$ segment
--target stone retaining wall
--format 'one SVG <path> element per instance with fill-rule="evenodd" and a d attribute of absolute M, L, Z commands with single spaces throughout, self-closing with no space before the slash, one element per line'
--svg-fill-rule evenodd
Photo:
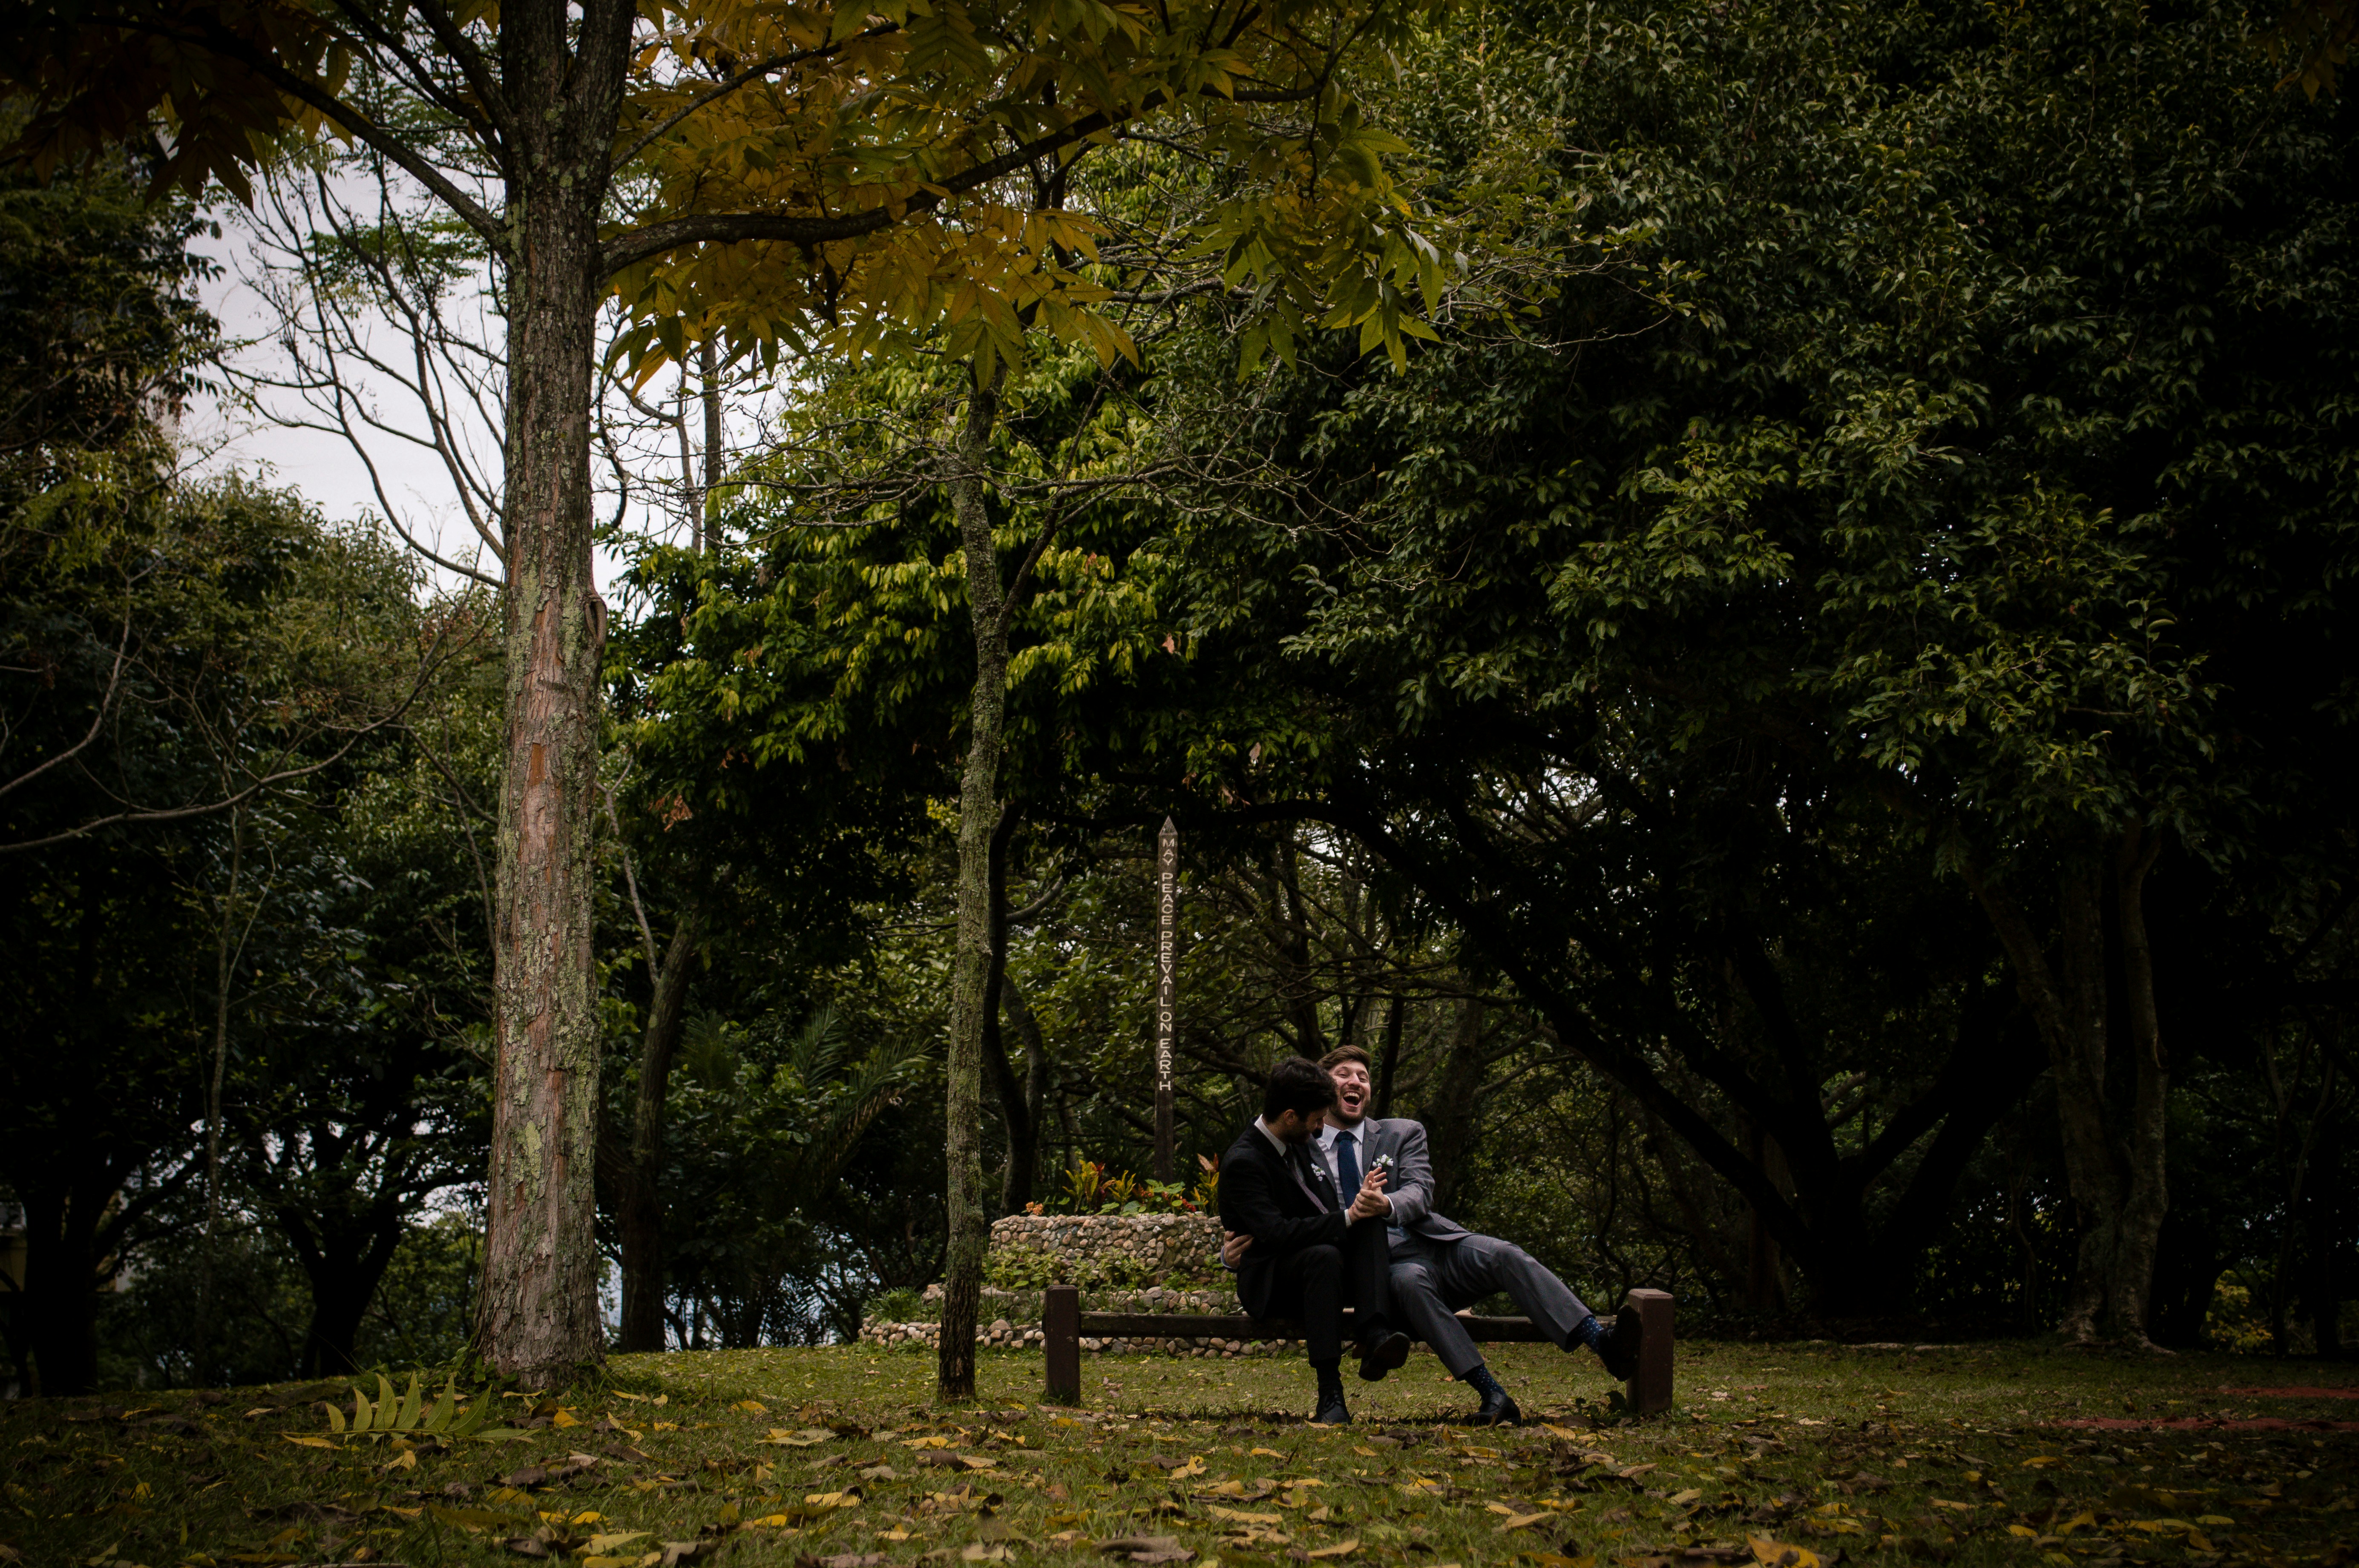
<path fill-rule="evenodd" d="M 1163 1354 L 1179 1357 L 1229 1358 L 1286 1353 L 1288 1342 L 1224 1338 L 1103 1338 L 1084 1336 L 1079 1342 L 1083 1352 L 1112 1354 Z M 932 1350 L 938 1343 L 939 1325 L 931 1322 L 884 1323 L 872 1321 L 863 1325 L 861 1343 L 888 1349 Z M 986 1348 L 1035 1349 L 1040 1346 L 1043 1334 L 1038 1323 L 1015 1324 L 1003 1316 L 979 1332 L 979 1344 Z"/>
<path fill-rule="evenodd" d="M 1046 1252 L 1065 1268 L 1051 1271 L 1075 1281 L 1103 1279 L 1117 1261 L 1149 1278 L 1201 1276 L 1216 1267 L 1221 1231 L 1217 1217 L 1207 1214 L 1125 1216 L 1016 1215 L 1001 1218 L 991 1227 L 990 1253 Z M 1239 1311 L 1233 1288 L 1187 1289 L 1157 1285 L 1138 1290 L 1091 1292 L 1087 1310 L 1123 1312 L 1230 1313 Z M 984 1289 L 982 1311 L 1001 1313 L 980 1336 L 983 1345 L 1010 1347 L 1039 1346 L 1039 1292 Z M 1226 1357 L 1273 1353 L 1278 1342 L 1177 1338 L 1151 1340 L 1082 1340 L 1084 1351 L 1125 1353 L 1162 1352 L 1180 1356 Z M 889 1322 L 864 1321 L 859 1339 L 864 1344 L 900 1348 L 933 1347 L 940 1332 L 935 1322 Z M 942 1286 L 934 1283 L 924 1292 L 929 1304 L 940 1301 Z"/>
<path fill-rule="evenodd" d="M 1038 1249 L 1073 1268 L 1077 1277 L 1103 1277 L 1110 1264 L 1127 1263 L 1158 1280 L 1172 1275 L 1201 1275 L 1216 1265 L 1222 1229 L 1216 1215 L 1180 1214 L 1123 1216 L 1026 1215 L 1006 1216 L 993 1224 L 989 1245 L 992 1254 Z"/>

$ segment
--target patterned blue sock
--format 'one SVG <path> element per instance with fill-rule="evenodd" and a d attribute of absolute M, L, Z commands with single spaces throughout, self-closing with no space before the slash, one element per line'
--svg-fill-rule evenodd
<path fill-rule="evenodd" d="M 1484 1363 L 1478 1362 L 1474 1368 L 1461 1377 L 1460 1380 L 1473 1388 L 1484 1400 L 1504 1396 L 1505 1391 Z"/>
<path fill-rule="evenodd" d="M 1593 1313 L 1573 1331 L 1572 1343 L 1593 1348 L 1600 1347 L 1606 1337 L 1606 1330 Z"/>

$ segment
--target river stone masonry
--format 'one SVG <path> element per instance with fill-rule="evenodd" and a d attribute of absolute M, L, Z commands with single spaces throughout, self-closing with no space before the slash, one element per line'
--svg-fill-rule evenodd
<path fill-rule="evenodd" d="M 1102 1279 L 1117 1261 L 1153 1277 L 1201 1275 L 1216 1266 L 1221 1227 L 1214 1215 L 1180 1214 L 1125 1216 L 1016 1215 L 994 1223 L 989 1244 L 991 1253 L 1044 1251 L 1063 1267 L 1051 1271 L 1065 1279 Z M 1223 1284 L 1210 1289 L 1150 1286 L 1141 1290 L 1093 1292 L 1093 1309 L 1140 1313 L 1236 1313 L 1234 1291 Z M 1231 1338 L 1174 1336 L 1134 1339 L 1082 1338 L 1084 1352 L 1153 1353 L 1218 1359 L 1282 1353 L 1284 1343 Z M 981 1311 L 1021 1310 L 1022 1321 L 997 1314 L 978 1334 L 983 1346 L 1029 1349 L 1043 1340 L 1038 1315 L 1039 1292 L 984 1290 Z M 939 1340 L 936 1322 L 869 1322 L 864 1323 L 860 1342 L 886 1348 L 931 1350 Z M 935 1283 L 924 1292 L 928 1303 L 940 1302 L 942 1287 Z"/>
<path fill-rule="evenodd" d="M 1005 1216 L 992 1226 L 988 1250 L 993 1254 L 1041 1250 L 1069 1268 L 1068 1281 L 1104 1277 L 1105 1270 L 1117 1261 L 1127 1262 L 1158 1281 L 1176 1274 L 1200 1276 L 1216 1264 L 1222 1227 L 1216 1216 L 1202 1214 L 1120 1215 L 1023 1215 Z"/>

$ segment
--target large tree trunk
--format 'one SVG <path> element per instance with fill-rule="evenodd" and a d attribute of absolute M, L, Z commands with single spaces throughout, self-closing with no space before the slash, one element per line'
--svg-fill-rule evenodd
<path fill-rule="evenodd" d="M 704 906 L 700 901 L 683 915 L 664 955 L 654 984 L 643 1041 L 627 1171 L 620 1185 L 622 1301 L 616 1348 L 624 1352 L 652 1352 L 665 1349 L 662 1212 L 659 1186 L 664 1119 L 669 1080 L 681 1033 L 689 980 L 703 925 Z"/>
<path fill-rule="evenodd" d="M 51 1398 L 90 1392 L 96 1381 L 97 1338 L 95 1319 L 107 1251 L 120 1227 L 109 1224 L 109 1214 L 133 1166 L 92 1156 L 17 1184 L 27 1228 L 24 1289 L 19 1306 L 37 1387 L 27 1391 Z"/>
<path fill-rule="evenodd" d="M 358 1326 L 397 1247 L 403 1229 L 397 1215 L 388 1214 L 364 1232 L 339 1237 L 323 1237 L 321 1248 L 298 1249 L 312 1292 L 313 1305 L 301 1354 L 300 1376 L 307 1378 L 335 1376 L 358 1370 L 353 1350 Z"/>
<path fill-rule="evenodd" d="M 594 308 L 603 279 L 596 229 L 618 106 L 629 15 L 605 4 L 572 11 L 550 0 L 529 0 L 504 10 L 500 41 L 504 84 L 520 113 L 508 155 L 508 396 L 505 480 L 506 711 L 495 934 L 496 1042 L 484 1271 L 475 1327 L 480 1353 L 497 1370 L 542 1386 L 603 1357 L 592 1184 L 599 1111 L 600 1029 L 593 980 L 591 825 L 600 727 L 599 658 L 606 618 L 592 577 L 590 451 Z"/>
<path fill-rule="evenodd" d="M 992 859 L 1000 810 L 996 790 L 1006 695 L 1006 645 L 996 553 L 985 496 L 985 472 L 1004 367 L 985 373 L 977 367 L 970 400 L 954 443 L 955 467 L 948 484 L 962 538 L 977 667 L 972 694 L 970 744 L 962 783 L 951 1022 L 946 1067 L 946 1244 L 944 1296 L 939 1339 L 937 1399 L 943 1403 L 973 1399 L 976 1320 L 988 1227 L 984 1209 L 981 1130 L 984 1033 L 991 1020 L 993 950 Z"/>
<path fill-rule="evenodd" d="M 1464 1179 L 1477 1134 L 1480 1111 L 1479 1095 L 1485 1066 L 1482 1052 L 1484 1004 L 1480 997 L 1462 999 L 1447 1054 L 1429 1104 L 1421 1108 L 1430 1135 L 1430 1152 L 1435 1181 L 1430 1205 L 1435 1212 L 1446 1215 L 1462 1203 L 1466 1191 Z"/>
<path fill-rule="evenodd" d="M 2147 1299 L 2167 1196 L 2163 1165 L 2163 1116 L 2169 1077 L 2161 1057 L 2150 954 L 2143 917 L 2143 884 L 2155 848 L 2133 829 L 2112 864 L 2091 846 L 2069 846 L 2058 872 L 2059 934 L 2053 961 L 2013 894 L 1969 861 L 1968 881 L 2006 952 L 2021 996 L 2047 1046 L 2056 1093 L 2067 1178 L 2080 1231 L 2072 1281 L 2059 1331 L 2076 1343 L 2092 1343 L 2105 1330 L 2147 1346 Z M 2111 1130 L 2106 1090 L 2108 996 L 2103 906 L 2110 884 L 2121 914 L 2126 995 L 2136 1061 L 2136 1087 L 2118 1143 Z"/>

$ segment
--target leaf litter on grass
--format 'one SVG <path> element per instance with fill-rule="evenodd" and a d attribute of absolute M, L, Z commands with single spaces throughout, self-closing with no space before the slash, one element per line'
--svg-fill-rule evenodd
<path fill-rule="evenodd" d="M 1797 1561 L 1782 1567 L 2336 1568 L 2351 1556 L 2351 1440 L 2334 1432 L 2067 1428 L 2099 1410 L 2141 1420 L 2245 1413 L 2250 1396 L 2225 1357 L 2186 1357 L 2172 1365 L 2094 1361 L 2021 1346 L 1917 1357 L 1821 1347 L 1681 1346 L 1685 1404 L 1669 1418 L 1625 1424 L 1605 1411 L 1595 1368 L 1506 1346 L 1493 1363 L 1536 1419 L 1521 1430 L 1447 1427 L 1465 1390 L 1410 1375 L 1358 1393 L 1358 1425 L 1332 1433 L 1302 1425 L 1310 1379 L 1298 1362 L 1204 1364 L 1145 1357 L 1093 1361 L 1084 1411 L 1036 1410 L 1038 1356 L 984 1356 L 985 1411 L 929 1408 L 930 1363 L 845 1347 L 616 1357 L 605 1384 L 508 1402 L 514 1438 L 474 1444 L 401 1427 L 433 1408 L 386 1383 L 366 1394 L 369 1438 L 324 1432 L 323 1404 L 348 1411 L 352 1386 L 294 1385 L 214 1400 L 147 1393 L 137 1407 L 82 1400 L 0 1412 L 0 1539 L 27 1563 L 114 1563 L 519 1562 L 507 1543 L 531 1541 L 553 1561 L 799 1563 L 1136 1561 L 1100 1543 L 1153 1541 L 1228 1568 L 1324 1561 L 1635 1568 Z M 958 1471 L 911 1467 L 918 1454 L 956 1459 Z M 647 1421 L 659 1399 L 670 1430 Z"/>

